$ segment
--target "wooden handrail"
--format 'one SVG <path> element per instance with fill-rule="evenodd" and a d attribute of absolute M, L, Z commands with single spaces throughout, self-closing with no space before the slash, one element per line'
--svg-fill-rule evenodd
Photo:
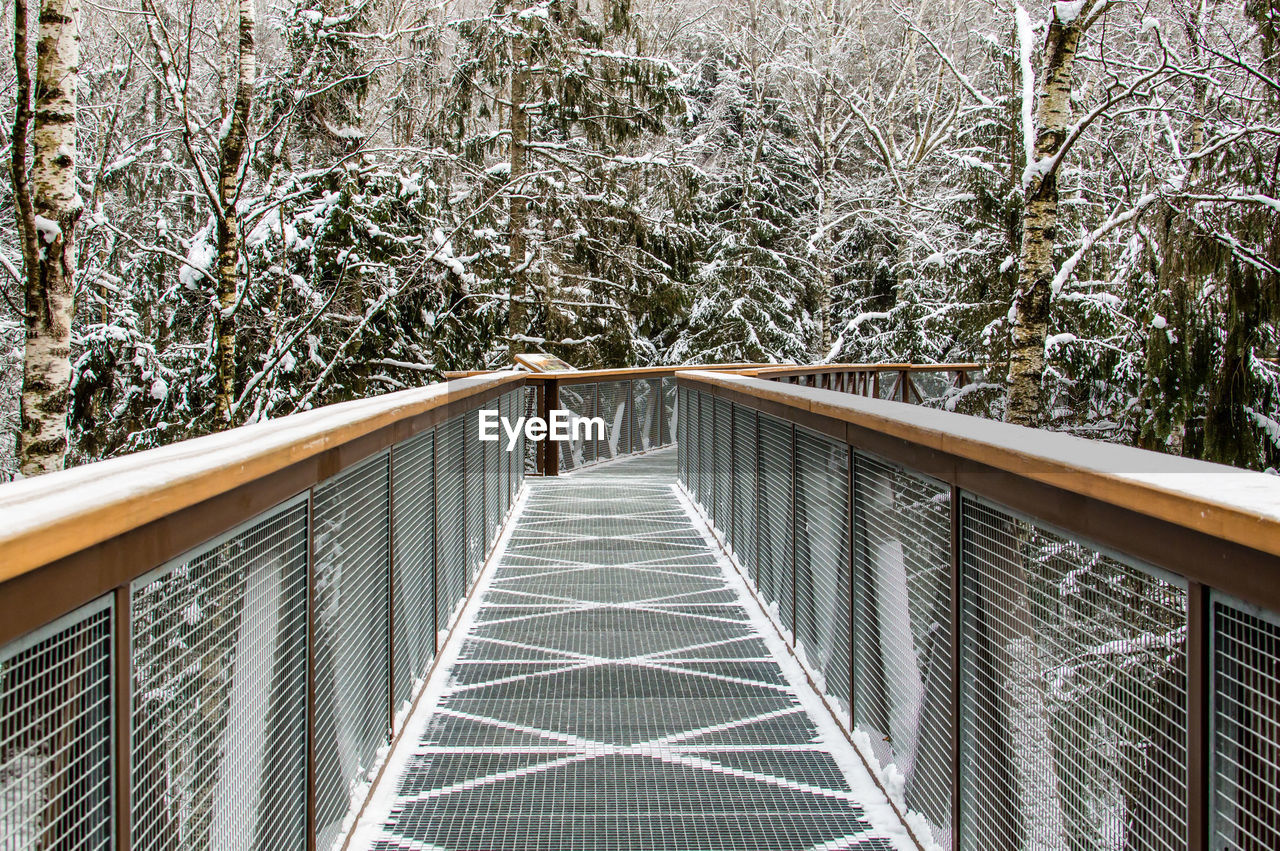
<path fill-rule="evenodd" d="M 333 405 L 263 423 L 259 423 L 34 478 L 0 485 L 0 583 L 229 491 L 340 446 L 459 401 L 524 383 L 524 374 L 505 371 Z"/>
<path fill-rule="evenodd" d="M 802 365 L 780 365 L 760 366 L 738 370 L 739 374 L 754 377 L 768 378 L 785 376 L 853 372 L 891 372 L 896 371 L 919 372 L 967 372 L 985 369 L 988 365 L 975 363 L 912 364 L 900 363 L 847 363 L 843 364 Z"/>
<path fill-rule="evenodd" d="M 684 366 L 677 365 L 624 368 L 613 368 L 525 374 L 529 384 L 540 384 L 552 381 L 565 385 L 596 382 L 602 380 L 619 380 L 669 377 L 675 375 L 678 371 L 692 368 L 702 370 L 721 372 L 726 371 L 742 371 L 760 368 L 761 364 L 736 364 Z"/>

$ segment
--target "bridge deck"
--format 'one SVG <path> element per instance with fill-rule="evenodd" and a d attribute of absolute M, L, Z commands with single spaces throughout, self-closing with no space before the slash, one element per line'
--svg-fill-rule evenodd
<path fill-rule="evenodd" d="M 885 803 L 731 567 L 720 558 L 674 488 L 674 454 L 668 450 L 558 478 L 533 479 L 505 543 L 462 620 L 353 838 L 352 848 L 392 851 L 434 849 L 883 849 L 911 847 Z"/>

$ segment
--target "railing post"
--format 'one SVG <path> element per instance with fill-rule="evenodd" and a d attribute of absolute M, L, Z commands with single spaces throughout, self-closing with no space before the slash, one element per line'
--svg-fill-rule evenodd
<path fill-rule="evenodd" d="M 558 381 L 550 379 L 543 383 L 542 408 L 540 414 L 545 421 L 550 422 L 551 411 L 559 408 L 559 388 Z M 557 476 L 559 471 L 559 444 L 555 441 L 542 439 L 543 475 L 548 476 Z"/>
<path fill-rule="evenodd" d="M 961 687 L 962 543 L 961 490 L 953 484 L 950 488 L 950 583 L 951 587 L 950 672 L 951 766 L 951 851 L 959 851 L 961 834 L 961 697 Z"/>
<path fill-rule="evenodd" d="M 1188 701 L 1187 722 L 1187 851 L 1207 851 L 1209 844 L 1211 755 L 1210 750 L 1210 727 L 1212 716 L 1210 701 L 1212 687 L 1211 674 L 1211 617 L 1208 588 L 1197 582 L 1189 582 L 1187 601 L 1188 614 L 1186 651 Z"/>
<path fill-rule="evenodd" d="M 904 369 L 899 371 L 899 385 L 900 401 L 907 403 L 911 402 L 910 390 L 911 386 L 909 372 Z"/>
<path fill-rule="evenodd" d="M 116 587 L 113 593 L 113 649 L 114 687 L 113 698 L 115 747 L 114 762 L 114 788 L 115 850 L 120 851 L 131 851 L 131 782 L 132 778 L 131 763 L 132 754 L 131 727 L 131 690 L 132 678 L 130 584 L 126 583 Z"/>

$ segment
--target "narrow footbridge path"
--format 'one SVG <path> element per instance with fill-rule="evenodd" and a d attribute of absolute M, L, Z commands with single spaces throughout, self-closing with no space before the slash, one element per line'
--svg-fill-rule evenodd
<path fill-rule="evenodd" d="M 883 849 L 910 847 L 874 786 L 730 563 L 723 559 L 675 487 L 675 450 L 666 450 L 558 478 L 533 479 L 493 560 L 387 766 L 349 847 L 382 851 L 437 849 Z"/>

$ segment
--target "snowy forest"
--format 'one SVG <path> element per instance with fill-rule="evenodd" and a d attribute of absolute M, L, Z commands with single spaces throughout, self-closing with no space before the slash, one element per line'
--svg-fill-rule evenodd
<path fill-rule="evenodd" d="M 984 362 L 987 377 L 946 402 L 958 410 L 1257 469 L 1280 467 L 1280 337 L 1280 9 L 1273 0 L 143 0 L 123 5 L 90 0 L 15 0 L 2 13 L 12 49 L 3 72 L 3 141 L 12 179 L 0 185 L 0 479 L 76 464 L 342 400 L 426 384 L 450 370 L 503 368 L 520 351 L 547 351 L 580 367 L 725 362 Z"/>

